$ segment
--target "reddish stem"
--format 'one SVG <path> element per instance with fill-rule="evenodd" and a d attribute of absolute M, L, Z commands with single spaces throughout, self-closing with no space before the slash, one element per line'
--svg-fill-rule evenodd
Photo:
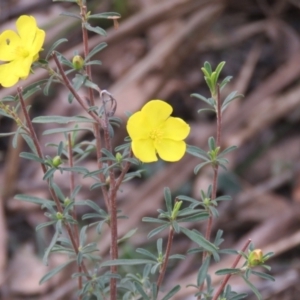
<path fill-rule="evenodd" d="M 173 227 L 171 227 L 169 232 L 167 245 L 164 260 L 161 268 L 159 277 L 157 281 L 157 284 L 158 290 L 161 285 L 164 278 L 168 262 L 170 254 L 172 243 L 174 235 L 174 231 Z"/>
<path fill-rule="evenodd" d="M 214 296 L 212 300 L 217 300 L 220 295 L 225 287 L 229 280 L 232 275 L 233 274 L 227 274 L 225 277 L 225 278 L 221 285 Z M 240 253 L 236 258 L 233 264 L 232 264 L 231 268 L 235 268 L 239 262 L 242 256 Z M 245 252 L 251 242 L 251 239 L 249 239 L 244 246 L 241 251 L 244 252 Z"/>

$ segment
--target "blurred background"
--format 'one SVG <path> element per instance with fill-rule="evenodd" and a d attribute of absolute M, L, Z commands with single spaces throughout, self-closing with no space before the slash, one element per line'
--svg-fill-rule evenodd
<path fill-rule="evenodd" d="M 227 156 L 230 161 L 227 172 L 220 172 L 218 193 L 232 195 L 233 201 L 219 205 L 220 217 L 214 222 L 214 235 L 219 228 L 224 230 L 224 248 L 240 249 L 250 237 L 256 246 L 265 252 L 274 251 L 276 255 L 269 261 L 276 283 L 256 279 L 256 284 L 265 299 L 300 300 L 299 274 L 300 270 L 300 175 L 299 171 L 300 137 L 300 0 L 122 0 L 88 0 L 88 9 L 94 13 L 116 11 L 122 15 L 118 29 L 114 28 L 112 22 L 103 20 L 91 23 L 107 30 L 107 37 L 90 34 L 90 49 L 104 40 L 109 45 L 94 58 L 102 60 L 102 66 L 93 67 L 93 79 L 101 88 L 109 91 L 118 101 L 117 115 L 125 120 L 125 111 L 134 112 L 151 99 L 164 99 L 174 107 L 174 116 L 179 116 L 190 124 L 192 130 L 187 142 L 207 150 L 207 138 L 215 133 L 215 116 L 209 113 L 196 113 L 206 104 L 189 95 L 198 93 L 209 96 L 201 70 L 205 61 L 209 61 L 214 69 L 220 61 L 227 61 L 222 73 L 223 78 L 231 74 L 233 78 L 222 94 L 223 100 L 233 89 L 244 95 L 244 98 L 234 101 L 225 112 L 223 121 L 222 148 L 235 144 L 239 148 Z M 34 231 L 37 225 L 48 220 L 38 206 L 15 200 L 14 194 L 29 194 L 46 199 L 50 198 L 39 164 L 19 158 L 19 153 L 27 149 L 20 138 L 15 149 L 10 138 L 0 138 L 0 269 L 1 299 L 73 299 L 76 282 L 67 279 L 74 270 L 70 267 L 42 286 L 37 283 L 50 268 L 43 265 L 41 258 L 51 238 L 52 230 Z M 121 245 L 121 257 L 133 257 L 135 249 L 142 246 L 148 249 L 155 249 L 156 239 L 147 240 L 146 235 L 153 227 L 140 221 L 143 216 L 156 217 L 158 207 L 164 208 L 163 188 L 168 185 L 174 195 L 185 194 L 199 199 L 201 189 L 206 190 L 212 179 L 212 172 L 208 167 L 195 176 L 192 170 L 199 161 L 187 154 L 182 161 L 172 164 L 160 162 L 142 166 L 146 171 L 141 179 L 124 184 L 118 198 L 120 208 L 130 217 L 120 224 L 120 236 L 134 228 L 139 230 L 130 240 L 130 244 Z M 77 6 L 70 3 L 53 2 L 49 0 L 0 0 L 0 30 L 15 28 L 15 20 L 22 14 L 33 15 L 46 33 L 45 53 L 56 40 L 65 36 L 69 42 L 60 45 L 58 50 L 71 60 L 75 52 L 82 53 L 80 21 L 76 19 L 58 15 L 63 11 L 77 12 Z M 72 115 L 83 113 L 75 101 L 71 106 L 67 100 L 68 91 L 61 85 L 51 85 L 48 97 L 39 92 L 26 101 L 32 105 L 31 116 L 46 115 Z M 171 263 L 164 282 L 166 289 L 180 283 L 183 288 L 173 299 L 192 299 L 193 289 L 184 286 L 195 281 L 201 258 L 190 255 L 185 261 Z M 43 131 L 56 126 L 47 124 L 35 126 L 45 154 L 54 155 L 55 149 L 44 145 L 50 142 L 60 143 L 64 135 L 42 135 Z M 89 191 L 90 181 L 86 179 L 79 182 L 84 186 L 77 198 L 84 199 L 101 199 L 100 190 Z M 89 232 L 90 238 L 99 240 L 100 252 L 104 259 L 108 257 L 109 239 L 105 230 L 100 240 L 93 229 Z M 184 253 L 194 245 L 178 234 L 174 240 L 173 253 Z M 233 277 L 230 282 L 234 290 L 249 293 L 248 300 L 255 299 L 246 286 Z M 47 77 L 46 71 L 37 70 L 24 82 L 20 82 L 23 86 Z M 14 131 L 15 125 L 10 120 L 0 116 L 0 132 Z M 226 255 L 221 262 L 212 266 L 211 275 L 218 269 L 230 266 L 235 258 Z M 63 255 L 53 255 L 48 265 L 52 268 L 67 260 Z M 61 188 L 68 194 L 68 177 L 56 176 Z M 116 132 L 115 145 L 121 144 L 127 133 L 122 129 Z M 0 99 L 7 95 L 16 95 L 16 87 L 0 90 Z M 91 170 L 95 169 L 95 160 L 93 156 L 82 164 Z M 212 279 L 215 284 L 219 283 L 220 277 L 213 275 Z M 92 139 L 90 135 L 82 134 L 81 139 Z M 198 231 L 205 226 L 196 224 Z"/>

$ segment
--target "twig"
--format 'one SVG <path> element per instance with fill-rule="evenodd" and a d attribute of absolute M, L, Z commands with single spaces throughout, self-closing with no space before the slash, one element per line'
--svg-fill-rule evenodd
<path fill-rule="evenodd" d="M 21 106 L 31 137 L 35 146 L 38 156 L 42 159 L 44 158 L 42 153 L 41 148 L 34 129 L 26 107 L 24 99 L 22 93 L 22 88 L 18 86 L 17 90 L 20 101 Z M 74 250 L 77 255 L 79 251 L 77 242 L 69 223 L 64 223 L 71 241 Z M 55 192 L 51 187 L 48 180 L 47 180 L 49 189 L 51 196 L 55 203 L 58 211 L 62 214 L 63 214 L 63 209 L 59 199 L 58 198 Z M 89 278 L 88 272 L 83 262 L 82 263 L 82 267 L 85 273 L 86 273 L 86 277 Z M 41 166 L 44 173 L 48 172 L 47 171 L 46 166 L 42 163 L 41 162 Z"/>
<path fill-rule="evenodd" d="M 219 296 L 222 292 L 229 280 L 232 275 L 233 274 L 227 274 L 225 277 L 225 278 L 221 285 L 214 296 L 212 300 L 217 300 Z M 240 253 L 236 258 L 234 262 L 231 267 L 231 268 L 235 268 L 237 265 L 242 256 Z M 249 239 L 246 243 L 244 247 L 243 247 L 241 251 L 244 252 L 245 252 L 251 242 L 251 239 Z"/>
<path fill-rule="evenodd" d="M 164 278 L 170 254 L 172 243 L 174 235 L 174 228 L 172 227 L 170 227 L 170 231 L 169 232 L 167 245 L 164 260 L 161 268 L 159 277 L 157 281 L 157 284 L 158 290 L 161 285 Z"/>

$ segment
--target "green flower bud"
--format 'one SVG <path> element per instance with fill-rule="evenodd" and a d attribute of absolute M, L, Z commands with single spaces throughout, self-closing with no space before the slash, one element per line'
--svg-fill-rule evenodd
<path fill-rule="evenodd" d="M 62 213 L 58 212 L 56 214 L 56 218 L 59 220 L 63 220 L 64 217 Z"/>
<path fill-rule="evenodd" d="M 261 249 L 255 249 L 249 254 L 248 259 L 248 265 L 251 266 L 256 266 L 261 264 L 264 263 L 263 257 L 263 253 Z"/>
<path fill-rule="evenodd" d="M 72 202 L 70 198 L 68 197 L 64 199 L 64 206 L 66 207 L 67 206 Z"/>
<path fill-rule="evenodd" d="M 180 209 L 183 201 L 179 201 L 175 202 L 175 203 L 172 213 L 172 219 L 174 220 L 177 216 Z"/>
<path fill-rule="evenodd" d="M 74 69 L 79 70 L 81 70 L 82 69 L 84 65 L 84 61 L 82 57 L 79 55 L 75 55 L 73 58 L 72 62 Z"/>
<path fill-rule="evenodd" d="M 60 156 L 56 156 L 52 159 L 52 163 L 55 168 L 57 168 L 60 164 L 61 166 L 62 162 Z"/>
<path fill-rule="evenodd" d="M 118 152 L 117 154 L 116 152 L 116 159 L 119 164 L 121 162 L 123 158 L 122 154 Z"/>

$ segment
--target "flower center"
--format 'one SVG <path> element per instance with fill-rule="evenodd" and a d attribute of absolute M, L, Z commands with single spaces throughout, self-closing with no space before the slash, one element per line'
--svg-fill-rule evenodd
<path fill-rule="evenodd" d="M 159 143 L 163 135 L 163 132 L 159 129 L 155 128 L 157 129 L 153 129 L 150 133 L 149 135 L 150 139 L 154 140 L 155 142 Z"/>
<path fill-rule="evenodd" d="M 16 47 L 15 52 L 16 56 L 20 58 L 25 58 L 29 56 L 30 52 L 28 50 L 21 46 L 17 46 L 19 47 Z"/>

